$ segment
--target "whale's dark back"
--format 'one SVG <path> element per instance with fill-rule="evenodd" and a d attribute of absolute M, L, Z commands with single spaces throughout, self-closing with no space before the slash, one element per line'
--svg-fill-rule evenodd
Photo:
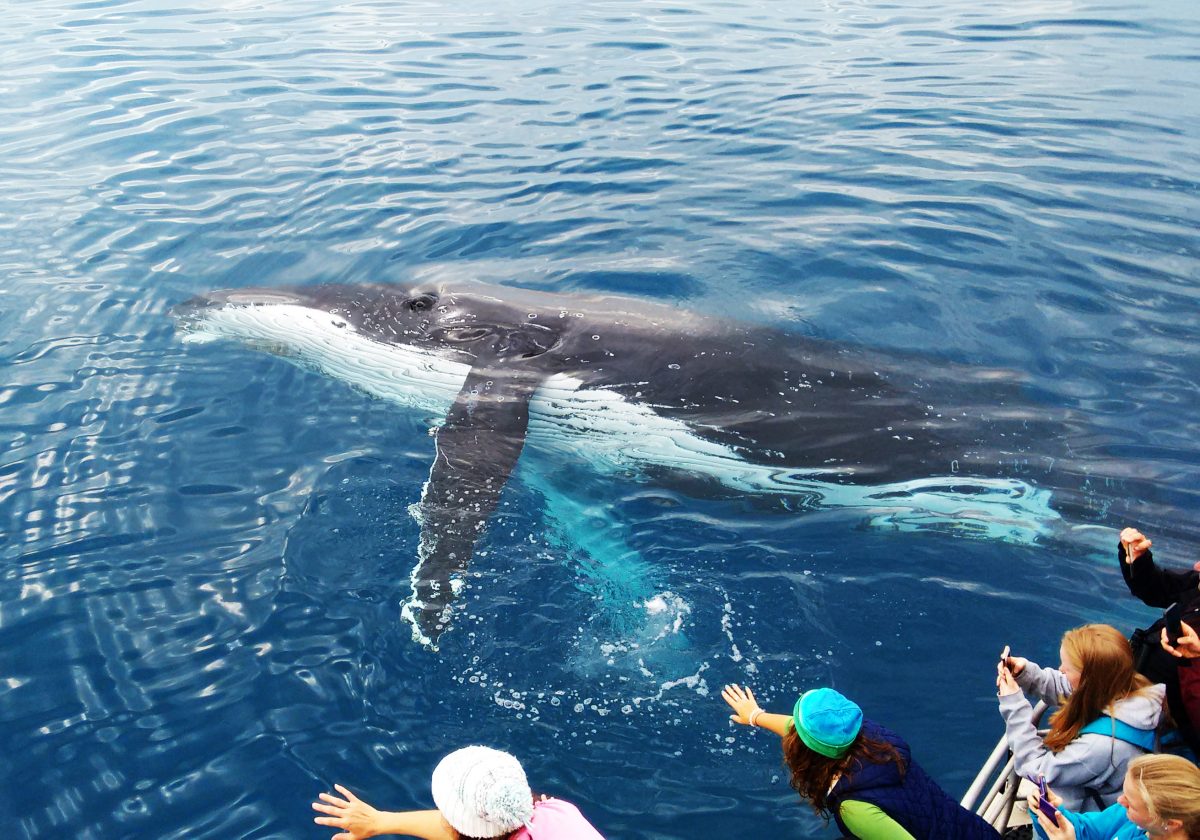
<path fill-rule="evenodd" d="M 1062 459 L 1067 426 L 1062 412 L 1047 407 L 1011 372 L 973 369 L 928 358 L 877 353 L 771 330 L 732 325 L 699 336 L 623 335 L 608 368 L 588 374 L 590 382 L 653 405 L 657 411 L 685 421 L 697 434 L 732 447 L 746 460 L 788 468 L 819 470 L 836 480 L 870 484 L 953 474 L 1008 478 L 1044 474 L 1048 466 Z M 621 355 L 636 358 L 636 364 L 622 363 Z"/>

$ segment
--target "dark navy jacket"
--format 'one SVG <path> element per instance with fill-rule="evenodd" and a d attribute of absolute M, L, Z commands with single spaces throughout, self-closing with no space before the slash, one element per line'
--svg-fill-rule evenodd
<path fill-rule="evenodd" d="M 935 783 L 912 758 L 907 743 L 893 732 L 871 721 L 864 721 L 863 730 L 869 738 L 890 743 L 899 753 L 908 766 L 902 781 L 896 763 L 876 764 L 864 761 L 852 763 L 832 791 L 830 804 L 839 827 L 846 836 L 852 836 L 841 820 L 839 813 L 841 803 L 848 799 L 864 801 L 877 806 L 918 840 L 997 840 L 999 834 L 980 817 L 962 807 Z"/>
<path fill-rule="evenodd" d="M 1131 641 L 1137 641 L 1134 652 L 1138 670 L 1153 681 L 1166 684 L 1168 705 L 1177 727 L 1186 744 L 1195 754 L 1200 755 L 1200 720 L 1196 719 L 1200 710 L 1200 697 L 1192 686 L 1185 694 L 1181 681 L 1185 676 L 1188 660 L 1176 660 L 1160 647 L 1160 633 L 1165 622 L 1161 618 L 1144 631 L 1136 631 Z M 1152 552 L 1148 549 L 1131 564 L 1125 563 L 1125 547 L 1118 544 L 1118 564 L 1131 593 L 1151 607 L 1166 608 L 1177 602 L 1183 606 L 1182 619 L 1200 630 L 1200 572 L 1193 570 L 1178 571 L 1159 568 L 1154 562 Z M 1190 675 L 1190 686 L 1196 685 L 1196 675 Z"/>

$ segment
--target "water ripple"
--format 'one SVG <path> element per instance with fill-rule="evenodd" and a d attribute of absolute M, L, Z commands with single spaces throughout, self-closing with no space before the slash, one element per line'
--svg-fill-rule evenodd
<path fill-rule="evenodd" d="M 477 5 L 363 0 L 165 5 L 155 0 L 51 0 L 7 8 L 0 55 L 0 502 L 0 788 L 15 837 L 270 837 L 309 835 L 308 797 L 336 779 L 389 807 L 427 806 L 428 772 L 447 747 L 480 738 L 520 752 L 537 787 L 575 799 L 611 836 L 669 837 L 720 832 L 803 838 L 823 832 L 787 795 L 774 751 L 726 728 L 712 688 L 727 680 L 750 681 L 776 706 L 802 685 L 833 680 L 906 732 L 935 776 L 957 791 L 996 733 L 979 709 L 991 688 L 964 677 L 936 710 L 911 702 L 908 664 L 952 630 L 960 643 L 939 663 L 967 674 L 998 647 L 989 629 L 1028 617 L 1014 645 L 1046 655 L 1063 624 L 1101 617 L 1126 625 L 1145 620 L 1097 558 L 1112 526 L 1139 521 L 1173 560 L 1195 552 L 1200 391 L 1196 218 L 1200 218 L 1200 19 L 1189 5 L 1034 0 L 966 6 L 926 0 L 900 7 L 853 1 L 809 9 L 762 3 Z M 475 567 L 462 621 L 439 658 L 414 648 L 397 616 L 417 535 L 407 511 L 428 476 L 427 422 L 275 361 L 225 348 L 181 349 L 165 314 L 171 305 L 212 287 L 341 281 L 416 282 L 461 276 L 550 290 L 633 294 L 818 337 L 1023 373 L 1037 399 L 1067 414 L 1077 450 L 1097 472 L 1076 475 L 1086 511 L 1065 546 L 996 547 L 933 530 L 897 538 L 835 512 L 696 498 L 671 490 L 581 476 L 574 487 L 602 534 L 645 562 L 644 579 L 679 629 L 621 624 L 631 613 L 609 610 L 619 586 L 557 531 L 545 486 L 519 473 Z"/>

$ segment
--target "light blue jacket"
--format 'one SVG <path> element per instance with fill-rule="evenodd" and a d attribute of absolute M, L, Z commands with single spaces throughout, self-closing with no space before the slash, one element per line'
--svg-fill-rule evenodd
<path fill-rule="evenodd" d="M 1115 804 L 1100 812 L 1081 814 L 1068 811 L 1060 811 L 1060 815 L 1066 817 L 1075 827 L 1077 840 L 1147 840 L 1147 833 L 1128 819 L 1125 807 L 1119 804 Z M 1046 836 L 1035 819 L 1034 825 L 1039 839 L 1046 840 Z"/>

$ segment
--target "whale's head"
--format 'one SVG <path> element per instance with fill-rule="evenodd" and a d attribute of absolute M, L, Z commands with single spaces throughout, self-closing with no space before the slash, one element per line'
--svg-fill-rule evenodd
<path fill-rule="evenodd" d="M 199 295 L 173 309 L 172 314 L 181 330 L 189 340 L 198 341 L 227 338 L 253 343 L 276 343 L 285 346 L 316 324 L 338 330 L 348 330 L 376 340 L 412 344 L 427 342 L 433 316 L 432 309 L 438 299 L 437 292 L 409 291 L 383 286 L 322 285 L 311 287 L 251 288 L 216 290 Z"/>
<path fill-rule="evenodd" d="M 539 312 L 478 291 L 456 291 L 434 286 L 410 288 L 380 285 L 324 285 L 307 287 L 229 289 L 205 293 L 175 307 L 172 313 L 186 340 L 197 342 L 224 338 L 233 339 L 262 350 L 286 356 L 304 355 L 300 349 L 311 344 L 315 334 L 344 332 L 366 341 L 437 353 L 467 364 L 480 357 L 518 360 L 539 357 L 558 343 L 561 333 L 549 318 L 538 321 Z"/>

